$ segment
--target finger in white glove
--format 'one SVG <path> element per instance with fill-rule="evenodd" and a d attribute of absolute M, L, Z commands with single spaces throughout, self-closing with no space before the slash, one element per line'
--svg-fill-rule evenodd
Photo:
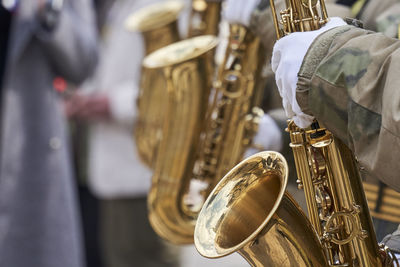
<path fill-rule="evenodd" d="M 228 23 L 238 23 L 248 27 L 250 23 L 251 15 L 253 11 L 257 6 L 259 4 L 260 0 L 227 0 L 225 4 L 225 7 L 223 15 L 225 19 L 226 19 Z"/>
<path fill-rule="evenodd" d="M 275 73 L 275 78 L 279 92 L 283 100 L 283 104 L 287 117 L 293 119 L 297 126 L 303 128 L 307 128 L 315 118 L 302 112 L 296 100 L 296 90 L 298 78 L 298 74 L 304 58 L 310 46 L 317 36 L 330 29 L 347 24 L 342 19 L 337 17 L 332 17 L 327 24 L 318 30 L 306 32 L 298 32 L 289 34 L 289 35 L 278 40 L 274 46 L 271 64 L 272 69 Z"/>
<path fill-rule="evenodd" d="M 276 123 L 272 117 L 267 114 L 264 114 L 260 121 L 259 129 L 256 135 L 253 139 L 253 147 L 246 150 L 245 155 L 246 158 L 252 155 L 261 151 L 269 150 L 276 151 L 280 151 L 282 148 L 282 135 L 281 130 Z"/>

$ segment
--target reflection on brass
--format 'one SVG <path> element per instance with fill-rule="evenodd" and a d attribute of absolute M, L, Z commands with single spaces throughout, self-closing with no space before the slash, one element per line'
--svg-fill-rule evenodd
<path fill-rule="evenodd" d="M 143 63 L 145 67 L 160 72 L 166 80 L 167 86 L 165 91 L 164 102 L 162 136 L 158 151 L 151 188 L 148 199 L 149 218 L 154 230 L 163 238 L 175 243 L 181 244 L 193 242 L 193 231 L 195 220 L 194 214 L 183 212 L 182 204 L 184 195 L 188 188 L 195 159 L 196 152 L 199 148 L 200 133 L 203 128 L 207 105 L 203 104 L 208 102 L 213 68 L 213 51 L 217 43 L 217 38 L 212 36 L 200 36 L 175 43 L 160 49 L 147 56 Z"/>
<path fill-rule="evenodd" d="M 135 126 L 134 137 L 140 159 L 148 166 L 154 169 L 156 162 L 156 158 L 161 140 L 163 137 L 162 129 L 164 114 L 166 107 L 166 81 L 159 69 L 150 69 L 143 66 L 138 99 L 136 105 L 138 109 L 138 118 Z M 183 9 L 184 5 L 182 1 L 169 0 L 147 6 L 129 16 L 125 23 L 125 28 L 130 31 L 137 31 L 142 33 L 145 46 L 145 54 L 147 55 L 163 47 L 176 42 L 180 40 L 177 23 L 178 17 Z M 203 35 L 217 35 L 218 33 L 222 1 L 217 1 L 193 0 L 189 26 L 189 37 L 193 37 Z"/>
<path fill-rule="evenodd" d="M 304 190 L 308 212 L 310 220 L 322 243 L 324 252 L 330 265 L 351 266 L 394 266 L 394 261 L 389 253 L 378 245 L 373 226 L 355 157 L 349 148 L 336 138 L 326 129 L 320 126 L 316 120 L 308 130 L 298 128 L 293 121 L 289 121 L 288 126 L 296 167 L 300 187 Z M 286 0 L 286 9 L 280 12 L 281 17 L 279 24 L 275 9 L 274 0 L 270 0 L 272 13 L 274 18 L 276 32 L 278 39 L 293 32 L 309 31 L 318 29 L 328 21 L 327 13 L 324 0 L 315 1 L 311 0 Z"/>
<path fill-rule="evenodd" d="M 217 77 L 213 85 L 213 96 L 208 109 L 204 133 L 205 137 L 201 141 L 201 148 L 198 153 L 194 177 L 205 182 L 210 185 L 210 189 L 204 193 L 206 198 L 212 188 L 223 176 L 243 158 L 246 149 L 250 147 L 254 136 L 258 130 L 258 125 L 263 113 L 259 106 L 265 84 L 261 74 L 264 63 L 263 49 L 259 40 L 243 26 L 234 24 L 230 26 L 230 36 L 223 63 L 219 66 Z"/>
<path fill-rule="evenodd" d="M 196 224 L 195 233 L 195 245 L 200 254 L 209 258 L 216 258 L 225 256 L 237 251 L 253 266 L 328 266 L 320 241 L 308 220 L 292 197 L 286 191 L 288 175 L 288 169 L 287 164 L 283 156 L 276 152 L 261 152 L 241 162 L 228 173 L 218 184 L 214 189 L 203 206 Z"/>
<path fill-rule="evenodd" d="M 315 121 L 309 129 L 299 129 L 293 121 L 289 121 L 288 126 L 296 165 L 299 187 L 304 190 L 309 215 L 309 219 L 305 217 L 293 200 L 285 191 L 287 182 L 287 164 L 280 154 L 273 152 L 262 152 L 245 160 L 232 169 L 218 184 L 207 199 L 198 217 L 195 230 L 195 245 L 201 255 L 211 258 L 218 258 L 237 251 L 253 266 L 399 266 L 397 260 L 387 249 L 377 243 L 368 207 L 354 155 L 343 143 Z M 276 14 L 274 0 L 270 1 L 278 39 L 292 32 L 317 30 L 328 21 L 324 0 L 286 0 L 287 8 L 280 12 L 281 18 L 279 22 Z"/>
<path fill-rule="evenodd" d="M 204 55 L 210 37 L 193 38 L 156 51 L 144 59 L 144 67 L 162 71 L 167 79 L 168 99 L 166 106 L 161 142 L 159 147 L 152 187 L 149 199 L 150 221 L 156 232 L 165 239 L 178 244 L 193 242 L 193 232 L 198 213 L 204 200 L 221 177 L 231 168 L 241 160 L 246 149 L 251 145 L 253 137 L 257 131 L 259 121 L 263 114 L 262 110 L 256 107 L 260 104 L 264 83 L 261 73 L 264 62 L 263 50 L 259 39 L 244 27 L 239 25 L 231 25 L 229 42 L 223 63 L 219 66 L 215 75 L 212 66 L 212 49 Z M 187 202 L 190 184 L 194 181 L 201 182 L 205 187 L 198 192 L 202 200 L 195 204 Z M 215 3 L 207 2 L 207 6 L 197 6 L 203 8 Z"/>
<path fill-rule="evenodd" d="M 324 252 L 327 257 L 327 261 L 332 265 L 337 264 L 344 266 L 395 266 L 390 254 L 377 243 L 365 195 L 358 170 L 359 170 L 352 153 L 343 143 L 332 135 L 327 129 L 320 127 L 316 121 L 309 130 L 299 129 L 291 120 L 288 127 L 291 139 L 291 146 L 293 150 L 296 165 L 297 173 L 306 197 L 306 202 L 310 220 L 322 243 Z M 324 165 L 323 171 L 315 171 L 322 168 L 316 165 Z"/>
<path fill-rule="evenodd" d="M 138 111 L 138 118 L 135 126 L 134 137 L 140 159 L 149 167 L 154 168 L 158 148 L 162 135 L 162 120 L 165 107 L 166 90 L 165 92 L 166 82 L 160 71 L 142 67 L 142 74 L 139 91 L 138 99 L 136 104 Z M 147 55 L 156 50 L 179 40 L 179 36 L 177 24 L 178 17 L 183 8 L 183 3 L 179 1 L 167 1 L 145 7 L 129 16 L 125 23 L 125 28 L 130 31 L 141 32 L 144 40 L 145 54 Z"/>
<path fill-rule="evenodd" d="M 281 18 L 278 18 L 278 14 L 275 7 L 275 0 L 270 0 L 270 5 L 275 28 L 278 40 L 279 39 L 288 34 L 294 32 L 302 32 L 307 31 L 316 30 L 328 22 L 328 18 L 325 4 L 325 0 L 286 0 L 286 9 L 279 12 Z"/>

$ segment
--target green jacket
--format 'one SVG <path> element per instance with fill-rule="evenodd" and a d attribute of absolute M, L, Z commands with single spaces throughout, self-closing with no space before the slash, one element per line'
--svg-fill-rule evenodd
<path fill-rule="evenodd" d="M 398 162 L 400 155 L 400 41 L 381 34 L 361 29 L 351 26 L 343 26 L 328 31 L 318 37 L 308 51 L 299 74 L 297 97 L 300 106 L 305 113 L 313 115 L 353 150 L 359 161 L 366 171 L 400 192 L 400 166 Z"/>

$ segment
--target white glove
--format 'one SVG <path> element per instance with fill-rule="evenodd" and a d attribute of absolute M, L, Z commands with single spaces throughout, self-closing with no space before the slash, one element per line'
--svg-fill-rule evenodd
<path fill-rule="evenodd" d="M 225 6 L 224 13 L 224 17 L 228 23 L 238 23 L 248 27 L 250 23 L 251 14 L 258 4 L 259 4 L 260 0 L 227 0 Z"/>
<path fill-rule="evenodd" d="M 280 129 L 276 123 L 268 114 L 264 114 L 261 120 L 259 125 L 259 129 L 256 135 L 253 139 L 253 147 L 246 150 L 245 154 L 245 158 L 246 158 L 258 152 L 267 150 L 280 151 L 282 147 L 282 134 Z"/>
<path fill-rule="evenodd" d="M 278 40 L 274 46 L 271 62 L 272 69 L 275 73 L 275 77 L 279 92 L 283 100 L 283 105 L 287 117 L 293 119 L 296 125 L 302 128 L 307 128 L 312 122 L 314 118 L 302 112 L 296 100 L 296 90 L 298 78 L 298 74 L 304 58 L 310 46 L 316 37 L 327 30 L 340 26 L 347 25 L 341 18 L 336 17 L 332 17 L 329 22 L 320 29 L 315 31 L 290 33 L 289 35 Z"/>

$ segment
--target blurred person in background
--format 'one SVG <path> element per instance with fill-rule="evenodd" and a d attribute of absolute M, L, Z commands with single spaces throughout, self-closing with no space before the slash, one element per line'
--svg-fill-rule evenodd
<path fill-rule="evenodd" d="M 138 96 L 141 73 L 141 63 L 144 56 L 144 51 L 141 34 L 128 32 L 124 27 L 124 22 L 129 15 L 141 8 L 156 1 L 140 0 L 131 1 L 121 0 L 98 0 L 96 4 L 100 37 L 100 51 L 99 64 L 93 76 L 85 82 L 80 91 L 68 98 L 65 104 L 67 115 L 71 118 L 88 125 L 87 147 L 86 172 L 82 174 L 87 177 L 87 183 L 90 190 L 99 201 L 99 221 L 100 249 L 104 267 L 122 267 L 141 266 L 145 267 L 178 266 L 177 259 L 155 233 L 149 224 L 147 208 L 147 194 L 150 187 L 152 173 L 140 160 L 136 150 L 133 134 L 137 112 L 135 103 Z M 91 211 L 86 209 L 83 213 Z"/>
<path fill-rule="evenodd" d="M 69 157 L 65 123 L 57 92 L 53 88 L 53 79 L 58 76 L 77 84 L 84 80 L 94 68 L 97 61 L 97 49 L 94 18 L 90 4 L 84 0 L 31 0 L 27 1 L 4 0 L 0 1 L 0 80 L 1 84 L 0 203 L 0 266 L 15 267 L 79 267 L 84 266 L 81 235 L 73 176 Z"/>

